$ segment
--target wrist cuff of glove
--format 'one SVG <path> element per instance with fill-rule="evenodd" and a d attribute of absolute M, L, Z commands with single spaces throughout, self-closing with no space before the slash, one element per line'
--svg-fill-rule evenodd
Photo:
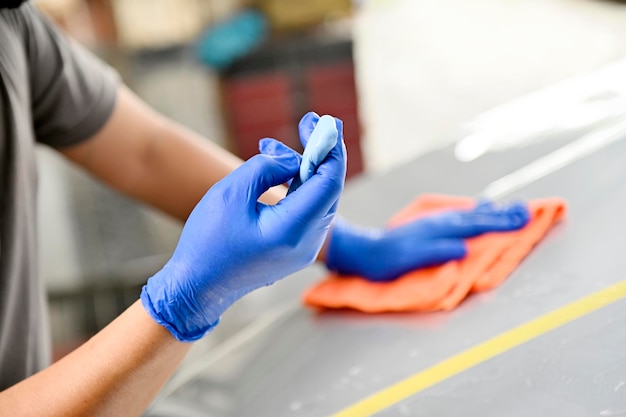
<path fill-rule="evenodd" d="M 202 327 L 192 327 L 192 329 L 181 329 L 175 323 L 181 323 L 181 319 L 185 322 L 185 317 L 172 317 L 171 312 L 157 308 L 153 302 L 147 290 L 147 285 L 144 285 L 140 297 L 143 307 L 152 318 L 160 325 L 166 328 L 171 333 L 173 337 L 182 342 L 192 342 L 200 339 L 213 329 L 219 322 L 221 318 L 218 318 L 210 325 Z M 177 316 L 181 316 L 179 313 Z"/>
<path fill-rule="evenodd" d="M 326 265 L 329 270 L 346 275 L 362 275 L 366 272 L 358 266 L 364 263 L 362 258 L 370 256 L 372 244 L 379 236 L 375 229 L 353 225 L 336 216 L 329 238 L 329 242 L 326 257 Z"/>
<path fill-rule="evenodd" d="M 325 256 L 325 263 L 327 268 L 331 271 L 341 273 L 341 253 L 343 242 L 342 236 L 345 223 L 340 217 L 336 215 L 329 233 L 328 236 L 328 245 Z"/>

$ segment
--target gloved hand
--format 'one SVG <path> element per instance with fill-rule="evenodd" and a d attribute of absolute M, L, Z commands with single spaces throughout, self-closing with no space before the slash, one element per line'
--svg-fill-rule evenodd
<path fill-rule="evenodd" d="M 326 264 L 329 269 L 344 275 L 358 275 L 372 281 L 389 281 L 415 269 L 441 264 L 451 260 L 463 258 L 468 252 L 463 239 L 476 236 L 487 232 L 515 230 L 524 226 L 530 218 L 528 208 L 522 203 L 499 205 L 489 202 L 484 202 L 472 210 L 460 211 L 450 211 L 422 218 L 402 226 L 390 229 L 380 228 L 369 228 L 352 225 L 337 216 L 329 235 L 326 254 Z"/>
<path fill-rule="evenodd" d="M 498 205 L 491 202 L 483 202 L 474 209 L 465 211 L 452 211 L 423 218 L 394 229 L 370 228 L 352 225 L 337 216 L 328 238 L 325 259 L 326 264 L 329 269 L 344 275 L 358 275 L 372 281 L 389 281 L 415 269 L 444 263 L 450 260 L 463 258 L 468 253 L 463 239 L 494 231 L 507 231 L 521 228 L 528 222 L 530 215 L 527 206 L 522 203 L 502 204 Z M 319 118 L 315 113 L 309 113 L 301 119 L 299 126 L 300 139 L 305 146 Z M 276 145 L 272 139 L 267 139 L 260 142 L 260 149 L 262 153 L 270 155 L 281 155 L 289 149 Z"/>
<path fill-rule="evenodd" d="M 336 209 L 338 199 L 342 191 L 346 172 L 346 155 L 344 143 L 340 139 L 314 175 L 297 190 L 273 206 L 258 202 L 259 197 L 272 186 L 282 184 L 295 176 L 299 168 L 300 156 L 282 144 L 283 152 L 278 156 L 256 155 L 211 188 L 193 210 L 184 227 L 180 239 L 172 257 L 160 271 L 148 280 L 141 293 L 142 305 L 154 319 L 169 330 L 180 341 L 198 340 L 215 325 L 224 311 L 237 300 L 254 289 L 268 285 L 314 262 L 325 239 Z"/>

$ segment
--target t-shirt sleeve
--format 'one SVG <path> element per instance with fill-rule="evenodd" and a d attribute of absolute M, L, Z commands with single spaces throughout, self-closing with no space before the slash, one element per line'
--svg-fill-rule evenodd
<path fill-rule="evenodd" d="M 29 65 L 33 119 L 37 141 L 58 148 L 76 144 L 92 136 L 104 125 L 111 115 L 115 104 L 117 90 L 120 78 L 114 70 L 61 32 L 36 10 L 35 6 L 25 5 L 25 33 Z"/>

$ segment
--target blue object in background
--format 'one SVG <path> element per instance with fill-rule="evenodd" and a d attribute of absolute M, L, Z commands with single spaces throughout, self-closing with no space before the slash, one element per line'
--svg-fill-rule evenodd
<path fill-rule="evenodd" d="M 269 24 L 266 18 L 261 12 L 254 10 L 244 10 L 208 29 L 200 38 L 196 47 L 196 53 L 201 62 L 220 71 L 231 65 L 234 61 L 250 52 L 268 36 L 269 30 Z"/>

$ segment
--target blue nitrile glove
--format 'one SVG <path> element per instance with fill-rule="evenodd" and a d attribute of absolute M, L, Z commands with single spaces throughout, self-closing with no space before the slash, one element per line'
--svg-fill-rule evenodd
<path fill-rule="evenodd" d="M 184 227 L 180 239 L 172 257 L 160 271 L 148 280 L 141 293 L 141 300 L 148 313 L 160 324 L 167 328 L 179 341 L 191 341 L 199 339 L 216 324 L 224 311 L 237 300 L 254 289 L 268 285 L 314 262 L 325 239 L 343 188 L 346 169 L 346 154 L 343 142 L 339 141 L 314 175 L 296 191 L 275 205 L 267 205 L 257 201 L 270 187 L 285 183 L 298 173 L 300 159 L 295 151 L 286 151 L 276 156 L 256 155 L 211 188 L 193 210 Z"/>
<path fill-rule="evenodd" d="M 530 215 L 525 203 L 497 204 L 485 201 L 472 210 L 458 211 L 451 211 L 419 219 L 411 223 L 392 229 L 364 227 L 350 224 L 336 215 L 328 240 L 325 258 L 329 269 L 345 275 L 358 275 L 373 281 L 389 281 L 415 269 L 440 264 L 450 260 L 463 258 L 468 253 L 463 239 L 494 231 L 507 231 L 521 228 L 528 222 Z M 301 119 L 299 126 L 300 139 L 305 146 L 319 118 L 315 113 L 309 113 Z M 290 149 L 273 140 L 268 139 L 260 142 L 260 149 L 262 153 L 270 155 L 281 155 Z"/>
<path fill-rule="evenodd" d="M 530 218 L 527 206 L 521 202 L 499 205 L 489 202 L 484 202 L 471 210 L 446 212 L 421 218 L 405 225 L 393 229 L 377 228 L 369 228 L 352 225 L 337 216 L 332 226 L 326 253 L 326 264 L 329 269 L 345 275 L 358 275 L 372 281 L 389 281 L 415 269 L 441 264 L 451 260 L 463 258 L 468 251 L 463 239 L 476 236 L 487 232 L 516 230 L 524 226 Z"/>

